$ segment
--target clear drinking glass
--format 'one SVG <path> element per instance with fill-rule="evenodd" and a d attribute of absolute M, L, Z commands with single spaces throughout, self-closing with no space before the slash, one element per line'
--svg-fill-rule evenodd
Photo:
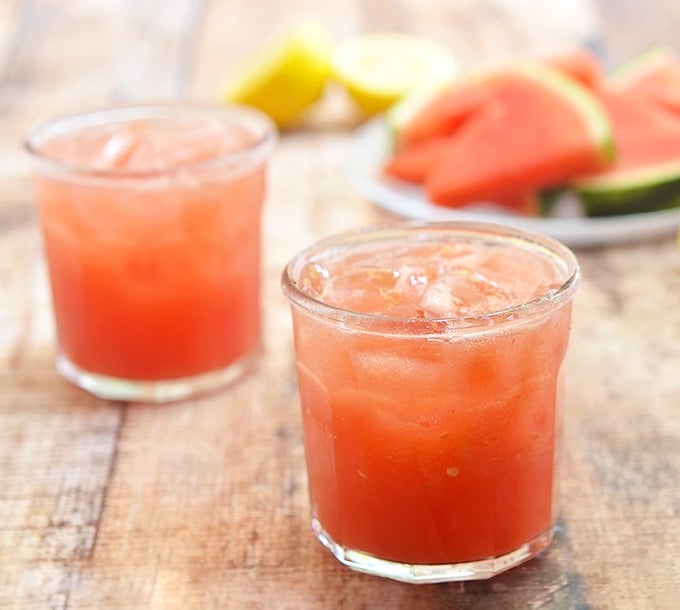
<path fill-rule="evenodd" d="M 356 230 L 327 238 L 298 253 L 285 268 L 281 285 L 291 304 L 314 532 L 341 562 L 357 570 L 408 582 L 435 582 L 488 578 L 533 557 L 550 544 L 555 517 L 559 374 L 569 337 L 571 304 L 580 274 L 573 252 L 552 239 L 490 224 L 456 223 L 404 223 Z"/>
<path fill-rule="evenodd" d="M 116 108 L 57 118 L 35 128 L 27 137 L 26 147 L 34 162 L 36 203 L 49 270 L 59 346 L 56 367 L 69 381 L 102 398 L 159 402 L 186 397 L 227 384 L 245 371 L 260 343 L 260 220 L 266 185 L 266 164 L 276 139 L 275 127 L 263 114 L 243 106 L 213 107 L 185 104 L 171 104 Z"/>

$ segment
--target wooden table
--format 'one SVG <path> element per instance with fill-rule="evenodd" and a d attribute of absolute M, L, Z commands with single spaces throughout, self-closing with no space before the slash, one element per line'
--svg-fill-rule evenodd
<path fill-rule="evenodd" d="M 32 202 L 28 163 L 20 148 L 22 135 L 34 121 L 61 112 L 110 103 L 184 97 L 210 102 L 233 65 L 293 18 L 309 14 L 325 21 L 337 41 L 359 32 L 381 29 L 410 30 L 448 44 L 470 68 L 521 54 L 543 52 L 576 41 L 589 43 L 613 66 L 654 42 L 676 45 L 680 5 L 673 0 L 654 2 L 615 0 L 546 3 L 499 0 L 382 2 L 378 0 L 251 2 L 240 0 L 97 0 L 1 0 L 0 5 L 0 457 L 0 607 L 16 609 L 116 608 L 353 609 L 536 608 L 631 610 L 680 608 L 680 254 L 670 233 L 646 242 L 578 250 L 584 278 L 576 300 L 572 346 L 568 359 L 559 528 L 553 545 L 543 557 L 487 582 L 413 586 L 357 574 L 341 566 L 311 535 L 289 315 L 277 281 L 284 263 L 295 250 L 328 232 L 391 218 L 353 190 L 345 173 L 346 145 L 359 120 L 341 91 L 333 88 L 300 127 L 283 135 L 271 167 L 271 187 L 264 222 L 264 302 L 265 350 L 256 372 L 225 393 L 161 407 L 100 401 L 60 380 L 53 369 L 54 339 L 47 277 Z"/>

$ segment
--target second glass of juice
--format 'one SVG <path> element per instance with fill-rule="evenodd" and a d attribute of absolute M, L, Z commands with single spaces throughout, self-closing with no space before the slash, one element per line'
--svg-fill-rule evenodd
<path fill-rule="evenodd" d="M 227 384 L 245 371 L 260 343 L 260 220 L 266 185 L 266 165 L 276 138 L 275 128 L 263 114 L 245 107 L 205 107 L 186 103 L 111 109 L 55 119 L 34 129 L 25 144 L 34 161 L 36 201 L 50 275 L 59 346 L 57 368 L 66 379 L 103 398 L 160 402 L 189 396 Z"/>
<path fill-rule="evenodd" d="M 555 519 L 559 376 L 569 337 L 571 301 L 580 276 L 573 253 L 552 239 L 494 225 L 458 223 L 407 223 L 362 229 L 328 238 L 295 255 L 284 272 L 281 285 L 291 304 L 314 532 L 341 562 L 357 570 L 408 582 L 434 582 L 487 578 L 531 558 L 549 545 Z"/>

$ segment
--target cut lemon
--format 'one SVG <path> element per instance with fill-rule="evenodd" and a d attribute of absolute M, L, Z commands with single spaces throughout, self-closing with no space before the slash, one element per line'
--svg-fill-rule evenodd
<path fill-rule="evenodd" d="M 364 35 L 353 38 L 338 46 L 333 53 L 332 62 L 334 76 L 345 86 L 361 110 L 369 115 L 383 111 L 412 91 L 425 87 L 434 87 L 439 83 L 454 81 L 458 71 L 457 62 L 449 50 L 431 41 L 409 34 L 384 32 Z"/>
<path fill-rule="evenodd" d="M 222 96 L 224 101 L 248 104 L 268 114 L 282 129 L 296 122 L 304 113 L 322 94 L 330 71 L 331 45 L 330 36 L 322 25 L 314 21 L 304 21 L 293 26 L 277 40 L 273 40 L 248 61 L 238 67 L 223 89 Z"/>

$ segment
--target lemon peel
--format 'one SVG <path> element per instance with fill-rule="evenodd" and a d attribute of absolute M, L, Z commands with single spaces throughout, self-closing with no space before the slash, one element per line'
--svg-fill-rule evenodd
<path fill-rule="evenodd" d="M 221 96 L 223 101 L 241 103 L 255 107 L 269 115 L 280 128 L 286 128 L 298 121 L 309 107 L 320 98 L 324 91 L 330 68 L 332 46 L 329 34 L 321 23 L 313 20 L 304 20 L 293 25 L 279 37 L 270 41 L 251 58 L 236 68 L 224 87 Z"/>

